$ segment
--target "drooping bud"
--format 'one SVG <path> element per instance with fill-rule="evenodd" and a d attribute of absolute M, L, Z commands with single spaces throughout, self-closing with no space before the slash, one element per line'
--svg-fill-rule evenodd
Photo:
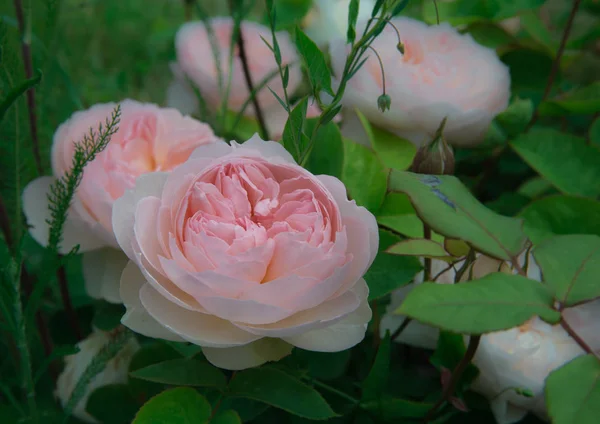
<path fill-rule="evenodd" d="M 452 147 L 448 144 L 443 135 L 443 130 L 448 118 L 444 118 L 436 132 L 434 137 L 431 141 L 420 148 L 415 157 L 411 166 L 411 171 L 416 173 L 434 175 L 451 175 L 454 173 L 455 163 L 454 155 Z"/>
<path fill-rule="evenodd" d="M 404 55 L 405 53 L 405 45 L 400 40 L 397 45 L 397 49 L 400 53 Z"/>
<path fill-rule="evenodd" d="M 378 107 L 381 112 L 385 112 L 385 111 L 390 109 L 391 105 L 391 100 L 390 96 L 386 94 L 383 94 L 378 97 L 377 101 Z"/>

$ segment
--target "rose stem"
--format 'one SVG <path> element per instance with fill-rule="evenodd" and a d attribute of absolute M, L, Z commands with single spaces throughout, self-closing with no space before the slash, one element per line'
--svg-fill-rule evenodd
<path fill-rule="evenodd" d="M 461 376 L 464 371 L 473 358 L 479 345 L 481 335 L 475 335 L 470 338 L 468 346 L 464 356 L 463 357 L 452 373 L 450 380 L 444 389 L 441 397 L 429 410 L 424 419 L 424 423 L 431 421 L 435 413 L 453 394 Z"/>
<path fill-rule="evenodd" d="M 59 284 L 60 293 L 63 305 L 73 332 L 77 339 L 79 341 L 83 339 L 83 334 L 79 325 L 76 312 L 73 307 L 69 292 L 68 283 L 65 270 L 64 265 L 61 264 L 56 273 Z"/>
<path fill-rule="evenodd" d="M 31 38 L 29 34 L 26 34 L 26 30 L 31 31 L 31 29 L 26 29 L 25 25 L 22 0 L 14 0 L 14 6 L 19 30 L 21 37 L 21 48 L 26 79 L 31 79 L 33 75 L 32 59 L 31 52 Z M 26 91 L 27 98 L 29 122 L 32 147 L 34 157 L 37 171 L 39 175 L 43 175 L 43 169 L 40 155 L 37 128 L 36 106 L 35 99 L 35 86 Z"/>

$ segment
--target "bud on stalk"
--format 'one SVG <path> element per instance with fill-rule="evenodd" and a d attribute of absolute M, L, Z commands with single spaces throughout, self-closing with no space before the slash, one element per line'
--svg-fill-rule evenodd
<path fill-rule="evenodd" d="M 423 146 L 418 150 L 411 166 L 411 171 L 416 173 L 434 175 L 450 175 L 454 174 L 455 162 L 453 150 L 443 136 L 443 130 L 448 118 L 444 118 L 436 132 L 434 138 L 428 143 Z"/>

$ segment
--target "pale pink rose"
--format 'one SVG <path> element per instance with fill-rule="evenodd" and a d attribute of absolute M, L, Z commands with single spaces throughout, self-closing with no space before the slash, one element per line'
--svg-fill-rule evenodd
<path fill-rule="evenodd" d="M 547 421 L 546 405 L 544 399 L 545 380 L 551 372 L 584 352 L 560 325 L 549 325 L 536 316 L 520 326 L 511 329 L 486 334 L 482 337 L 473 362 L 480 369 L 480 374 L 473 384 L 472 389 L 486 396 L 490 401 L 492 411 L 498 424 L 510 424 L 518 422 L 530 411 Z M 600 299 L 596 301 L 564 310 L 565 318 L 580 336 L 594 349 L 600 349 L 600 340 L 597 325 L 600 320 Z M 413 320 L 395 341 L 427 349 L 435 349 L 439 332 L 437 328 Z M 392 294 L 392 302 L 381 322 L 382 335 L 386 330 L 395 331 L 406 318 L 392 313 L 399 307 L 414 285 L 400 289 Z M 472 273 L 474 278 L 480 278 L 490 273 L 499 271 L 511 273 L 517 273 L 506 263 L 480 254 L 474 263 Z M 432 260 L 432 276 L 441 273 L 436 282 L 442 284 L 453 284 L 458 270 L 464 262 L 460 262 L 448 270 L 448 264 L 441 260 Z M 538 281 L 542 280 L 541 270 L 530 254 L 527 274 L 528 278 Z M 526 397 L 516 393 L 515 388 L 531 390 L 533 397 Z M 415 284 L 422 283 L 423 277 L 421 272 L 415 279 Z M 522 254 L 519 259 L 522 267 L 526 255 Z M 462 282 L 466 279 L 463 274 Z"/>
<path fill-rule="evenodd" d="M 231 82 L 227 103 L 230 110 L 239 111 L 248 98 L 250 93 L 247 86 L 237 45 L 235 47 L 232 64 L 231 76 L 228 69 L 232 34 L 234 23 L 232 17 L 218 17 L 208 20 L 214 33 L 223 83 L 223 92 L 219 86 L 219 75 L 205 24 L 201 21 L 185 23 L 179 30 L 176 37 L 177 62 L 182 74 L 175 68 L 175 77 L 181 79 L 184 74 L 197 87 L 211 108 L 217 107 L 221 104 L 229 77 Z M 266 78 L 273 75 L 267 86 L 284 99 L 283 87 L 273 53 L 260 37 L 271 43 L 272 37 L 270 29 L 260 24 L 244 20 L 241 25 L 252 83 L 256 87 Z M 298 54 L 287 32 L 278 32 L 276 35 L 280 48 L 283 66 L 289 65 L 289 77 L 287 90 L 290 95 L 298 88 L 302 80 L 302 74 Z M 265 86 L 257 95 L 261 107 L 266 111 L 277 105 L 278 101 Z M 253 109 L 250 104 L 246 110 L 248 114 L 253 115 Z"/>
<path fill-rule="evenodd" d="M 86 280 L 89 294 L 112 301 L 118 301 L 118 286 L 103 286 L 104 282 L 114 281 L 115 271 L 119 276 L 125 261 L 119 258 L 118 245 L 114 236 L 111 221 L 113 204 L 126 190 L 133 187 L 138 176 L 154 171 L 169 171 L 186 160 L 196 147 L 219 140 L 209 126 L 181 114 L 176 109 L 162 109 L 152 104 L 145 104 L 125 99 L 121 104 L 121 117 L 118 130 L 112 137 L 107 147 L 85 168 L 82 180 L 73 200 L 64 228 L 61 253 L 66 253 L 79 244 L 81 252 L 95 251 L 94 256 L 84 258 Z M 76 143 L 80 143 L 91 130 L 97 131 L 98 126 L 111 116 L 116 103 L 97 104 L 87 110 L 74 113 L 71 118 L 61 125 L 54 135 L 52 150 L 52 162 L 53 176 L 40 177 L 29 184 L 23 192 L 23 208 L 29 224 L 32 237 L 43 246 L 47 245 L 49 228 L 47 221 L 50 217 L 47 195 L 51 185 L 71 168 Z M 111 265 L 122 267 L 117 271 L 110 269 Z"/>
<path fill-rule="evenodd" d="M 508 68 L 498 58 L 494 50 L 477 44 L 469 34 L 462 35 L 447 23 L 436 26 L 429 26 L 419 21 L 399 16 L 390 21 L 398 28 L 404 48 L 404 55 L 397 49 L 398 39 L 394 30 L 389 24 L 371 45 L 381 56 L 385 72 L 386 93 L 391 97 L 391 110 L 382 113 L 377 106 L 377 97 L 383 93 L 383 79 L 379 63 L 373 52 L 368 52 L 369 59 L 349 82 L 342 101 L 346 107 L 359 109 L 372 123 L 385 128 L 419 145 L 431 139 L 444 117 L 448 118 L 445 130 L 447 141 L 458 146 L 472 146 L 482 141 L 492 119 L 507 107 L 510 94 L 510 77 Z M 330 43 L 333 70 L 337 77 L 341 76 L 348 50 L 340 40 Z"/>
<path fill-rule="evenodd" d="M 334 177 L 313 175 L 299 166 L 280 144 L 254 137 L 243 144 L 217 143 L 199 147 L 187 162 L 168 174 L 154 173 L 138 178 L 135 188 L 116 201 L 113 213 L 113 227 L 119 244 L 131 260 L 121 276 L 121 295 L 128 310 L 121 322 L 135 331 L 150 337 L 188 341 L 203 347 L 204 354 L 216 366 L 231 369 L 242 369 L 280 358 L 290 353 L 293 346 L 316 351 L 339 351 L 352 347 L 363 339 L 371 313 L 367 299 L 368 289 L 362 277 L 377 254 L 378 233 L 375 219 L 367 210 L 348 200 L 344 185 Z"/>

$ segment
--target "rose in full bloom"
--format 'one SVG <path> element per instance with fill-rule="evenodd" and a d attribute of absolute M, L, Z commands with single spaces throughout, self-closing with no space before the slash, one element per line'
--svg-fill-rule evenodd
<path fill-rule="evenodd" d="M 82 252 L 96 251 L 84 257 L 84 271 L 89 294 L 118 303 L 118 279 L 126 261 L 120 251 L 112 230 L 112 208 L 115 201 L 128 189 L 134 186 L 136 178 L 143 174 L 156 171 L 169 171 L 186 160 L 196 147 L 219 140 L 209 126 L 186 116 L 174 109 L 162 109 L 152 104 L 144 104 L 129 99 L 121 102 L 121 117 L 117 132 L 112 137 L 106 148 L 90 163 L 85 167 L 82 180 L 75 194 L 64 228 L 61 253 L 67 253 L 77 244 Z M 71 118 L 61 125 L 54 135 L 51 157 L 53 176 L 40 177 L 29 184 L 23 192 L 23 208 L 30 227 L 30 233 L 37 242 L 45 246 L 48 241 L 49 227 L 47 221 L 50 217 L 47 195 L 56 178 L 61 178 L 71 168 L 76 143 L 81 143 L 92 128 L 96 132 L 100 123 L 104 124 L 116 106 L 115 102 L 96 105 L 87 110 L 74 113 Z"/>
<path fill-rule="evenodd" d="M 379 60 L 371 53 L 365 64 L 348 83 L 343 100 L 345 107 L 359 109 L 371 122 L 389 130 L 419 145 L 431 139 L 443 119 L 447 117 L 444 135 L 451 144 L 459 146 L 472 146 L 482 141 L 493 118 L 507 107 L 510 94 L 510 77 L 508 68 L 498 58 L 494 50 L 477 44 L 469 34 L 461 34 L 447 23 L 435 27 L 409 18 L 400 17 L 390 20 L 399 31 L 404 53 L 399 51 L 397 34 L 389 24 L 371 45 L 381 57 L 385 73 L 385 91 L 391 98 L 391 110 L 382 113 L 377 107 L 377 99 L 383 92 L 383 80 Z M 341 77 L 348 50 L 342 40 L 330 43 L 333 70 L 337 77 Z"/>
<path fill-rule="evenodd" d="M 65 407 L 80 378 L 93 359 L 99 352 L 111 339 L 111 334 L 100 330 L 94 330 L 88 337 L 77 344 L 80 352 L 65 357 L 65 367 L 57 379 L 56 394 L 62 406 Z M 92 392 L 100 387 L 112 384 L 123 384 L 127 382 L 129 365 L 134 354 L 141 348 L 134 337 L 130 337 L 123 348 L 108 362 L 103 370 L 91 380 L 84 395 L 73 410 L 73 415 L 83 421 L 89 423 L 99 422 L 86 411 L 86 404 Z"/>
<path fill-rule="evenodd" d="M 137 178 L 136 186 L 116 202 L 113 212 L 113 227 L 120 246 L 131 260 L 121 276 L 121 295 L 128 310 L 121 322 L 136 332 L 152 337 L 192 342 L 202 347 L 206 358 L 217 366 L 230 369 L 242 369 L 278 359 L 290 353 L 293 346 L 316 351 L 332 352 L 350 348 L 363 339 L 371 313 L 367 300 L 368 289 L 362 277 L 374 259 L 378 246 L 378 230 L 373 215 L 347 198 L 345 187 L 334 177 L 313 175 L 299 166 L 280 144 L 254 137 L 243 144 L 216 143 L 199 147 L 184 164 L 168 174 L 152 173 Z"/>
<path fill-rule="evenodd" d="M 492 411 L 498 424 L 510 424 L 519 422 L 530 410 L 543 419 L 547 419 L 546 406 L 544 398 L 545 379 L 553 371 L 584 352 L 560 325 L 551 325 L 543 321 L 538 317 L 533 317 L 521 326 L 504 331 L 493 332 L 482 336 L 473 362 L 481 371 L 471 388 L 490 399 Z M 564 310 L 565 318 L 593 349 L 600 349 L 600 337 L 596 326 L 600 319 L 600 300 Z M 396 340 L 403 343 L 428 349 L 435 349 L 439 330 L 413 320 Z M 381 323 L 382 335 L 387 329 L 392 332 L 400 326 L 405 317 L 391 314 L 400 305 L 414 285 L 397 290 L 392 296 L 392 302 Z M 509 264 L 480 254 L 473 265 L 472 272 L 473 278 L 480 278 L 492 272 L 515 272 Z M 432 260 L 432 276 L 441 273 L 436 282 L 442 284 L 454 284 L 456 270 L 460 269 L 462 262 L 449 269 L 446 261 Z M 532 255 L 529 255 L 527 277 L 541 282 L 541 272 Z M 514 389 L 529 390 L 533 397 L 524 396 Z M 423 272 L 415 278 L 415 284 L 420 284 L 423 280 Z M 524 264 L 524 254 L 519 261 Z M 461 281 L 465 280 L 467 271 Z"/>
<path fill-rule="evenodd" d="M 351 0 L 315 0 L 311 9 L 303 20 L 302 25 L 306 34 L 319 46 L 324 46 L 334 39 L 346 40 L 347 35 L 349 7 Z M 375 0 L 363 0 L 359 2 L 358 22 L 369 18 L 375 5 Z"/>

